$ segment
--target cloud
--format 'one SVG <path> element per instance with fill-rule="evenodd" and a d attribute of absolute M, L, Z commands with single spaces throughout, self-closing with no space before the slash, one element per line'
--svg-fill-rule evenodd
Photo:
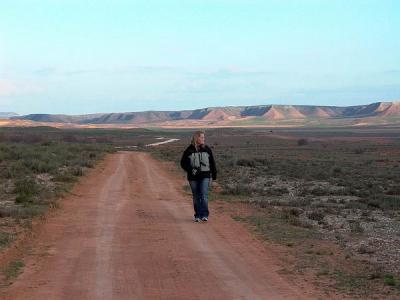
<path fill-rule="evenodd" d="M 36 76 L 77 76 L 91 74 L 105 75 L 132 74 L 142 73 L 146 74 L 151 73 L 180 72 L 184 72 L 184 70 L 180 68 L 168 66 L 125 66 L 121 67 L 101 68 L 91 68 L 69 69 L 62 69 L 54 67 L 45 67 L 33 70 L 32 73 Z"/>
<path fill-rule="evenodd" d="M 54 67 L 46 67 L 38 69 L 37 69 L 33 71 L 33 74 L 39 76 L 48 76 L 52 75 L 57 74 L 58 70 Z"/>
<path fill-rule="evenodd" d="M 348 86 L 333 88 L 319 88 L 321 89 L 315 88 L 294 89 L 291 91 L 295 94 L 302 94 L 306 95 L 319 94 L 317 95 L 332 94 L 336 95 L 345 94 L 354 94 L 361 93 L 368 94 L 368 93 L 372 94 L 382 92 L 386 92 L 391 91 L 396 92 L 400 92 L 400 84 L 385 84 L 381 85 L 368 85 Z"/>
<path fill-rule="evenodd" d="M 99 69 L 76 69 L 78 70 L 73 70 L 65 71 L 61 72 L 60 75 L 71 76 L 81 75 L 92 74 L 99 74 L 103 73 L 105 74 L 109 73 L 108 71 Z"/>
<path fill-rule="evenodd" d="M 400 69 L 390 69 L 392 70 L 387 70 L 382 72 L 383 75 L 400 75 Z"/>
<path fill-rule="evenodd" d="M 31 82 L 27 82 L 19 81 L 4 79 L 0 79 L 0 96 L 5 97 L 14 96 L 23 94 L 27 94 L 38 93 L 42 91 L 44 89 L 35 83 Z"/>
<path fill-rule="evenodd" d="M 107 75 L 126 74 L 164 74 L 173 73 L 183 75 L 191 79 L 203 78 L 218 79 L 261 77 L 274 76 L 278 74 L 278 72 L 262 70 L 248 70 L 231 67 L 207 70 L 195 68 L 185 68 L 170 66 L 156 66 L 147 65 L 143 66 L 128 66 L 105 68 L 92 68 L 70 69 L 61 69 L 54 67 L 45 67 L 34 70 L 32 73 L 38 76 L 49 76 L 53 75 L 64 76 L 77 76 L 91 74 Z"/>
<path fill-rule="evenodd" d="M 243 78 L 255 78 L 268 77 L 277 75 L 277 72 L 272 71 L 260 70 L 250 70 L 240 69 L 233 67 L 226 68 L 222 68 L 217 70 L 209 71 L 192 71 L 187 73 L 189 77 L 194 79 L 199 78 L 220 79 Z"/>

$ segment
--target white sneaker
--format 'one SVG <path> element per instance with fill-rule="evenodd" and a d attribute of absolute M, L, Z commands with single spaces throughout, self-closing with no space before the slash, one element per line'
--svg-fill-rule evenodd
<path fill-rule="evenodd" d="M 208 220 L 208 217 L 203 217 L 201 220 L 205 222 L 209 221 Z"/>
<path fill-rule="evenodd" d="M 196 222 L 200 222 L 201 220 L 201 219 L 197 217 L 196 219 L 195 217 L 193 221 Z"/>

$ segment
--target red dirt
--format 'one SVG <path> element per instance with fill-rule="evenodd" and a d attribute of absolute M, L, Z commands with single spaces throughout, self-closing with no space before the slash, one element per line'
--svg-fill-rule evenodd
<path fill-rule="evenodd" d="M 165 164 L 152 159 L 149 154 L 137 152 L 120 152 L 109 156 L 75 186 L 72 195 L 61 200 L 62 208 L 41 224 L 31 245 L 30 254 L 26 254 L 24 271 L 13 284 L 0 294 L 0 299 L 238 299 L 317 299 L 311 286 L 291 284 L 279 274 L 281 263 L 262 243 L 251 235 L 240 223 L 235 221 L 227 214 L 210 206 L 211 213 L 209 223 L 192 223 L 193 210 L 190 197 L 182 193 L 182 179 L 168 169 Z"/>

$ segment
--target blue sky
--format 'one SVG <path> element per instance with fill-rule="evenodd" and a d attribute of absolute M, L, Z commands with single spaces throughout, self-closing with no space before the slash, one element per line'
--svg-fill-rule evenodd
<path fill-rule="evenodd" d="M 0 5 L 0 111 L 13 111 L 21 114 L 36 113 L 56 113 L 79 114 L 84 113 L 190 109 L 211 106 L 271 104 L 352 105 L 400 99 L 400 1 L 373 0 L 245 0 L 118 1 L 52 0 L 1 0 Z"/>

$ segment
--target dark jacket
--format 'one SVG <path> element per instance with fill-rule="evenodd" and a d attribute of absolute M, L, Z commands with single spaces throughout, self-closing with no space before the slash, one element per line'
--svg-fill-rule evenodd
<path fill-rule="evenodd" d="M 195 146 L 191 144 L 186 149 L 183 154 L 180 162 L 181 166 L 187 173 L 187 180 L 196 180 L 204 178 L 211 178 L 216 181 L 217 173 L 216 166 L 214 158 L 210 147 L 206 145 L 200 146 L 198 152 L 195 147 Z"/>

